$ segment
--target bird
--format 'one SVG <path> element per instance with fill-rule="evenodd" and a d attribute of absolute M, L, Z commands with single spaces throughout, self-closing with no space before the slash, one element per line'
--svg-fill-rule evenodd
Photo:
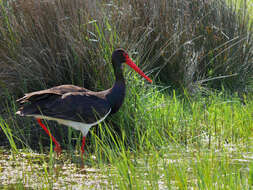
<path fill-rule="evenodd" d="M 75 129 L 81 131 L 82 135 L 81 157 L 83 160 L 84 148 L 87 134 L 92 126 L 96 125 L 104 120 L 106 117 L 115 113 L 119 110 L 124 100 L 126 91 L 126 86 L 123 71 L 124 62 L 152 84 L 152 80 L 147 76 L 144 73 L 131 59 L 126 51 L 120 48 L 113 51 L 111 60 L 115 77 L 115 81 L 113 86 L 107 90 L 95 92 L 82 87 L 67 84 L 53 87 L 48 89 L 32 92 L 26 94 L 21 98 L 16 101 L 21 105 L 16 114 L 22 116 L 32 117 L 36 119 L 39 124 L 51 138 L 55 145 L 54 151 L 59 155 L 61 154 L 61 149 L 60 145 L 47 128 L 42 122 L 42 119 L 56 121 L 59 123 Z"/>

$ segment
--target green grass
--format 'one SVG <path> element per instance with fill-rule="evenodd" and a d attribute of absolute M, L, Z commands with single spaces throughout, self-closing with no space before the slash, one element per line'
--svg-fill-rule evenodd
<path fill-rule="evenodd" d="M 7 188 L 14 186 L 24 188 L 24 186 L 49 189 L 54 188 L 59 189 L 63 187 L 74 188 L 99 188 L 106 189 L 110 188 L 127 189 L 190 189 L 248 189 L 252 188 L 253 167 L 252 163 L 253 141 L 253 100 L 245 100 L 245 106 L 236 95 L 228 96 L 223 93 L 212 93 L 205 97 L 200 96 L 196 97 L 180 96 L 176 93 L 168 94 L 171 89 L 148 84 L 131 74 L 126 77 L 129 78 L 127 98 L 121 110 L 114 116 L 106 122 L 92 128 L 90 135 L 87 140 L 88 144 L 85 155 L 84 168 L 81 167 L 80 152 L 80 144 L 73 146 L 67 142 L 62 144 L 67 147 L 63 154 L 58 159 L 52 151 L 43 153 L 39 150 L 35 151 L 28 147 L 22 150 L 8 152 L 2 150 L 0 169 L 3 174 L 20 173 L 11 179 L 2 178 L 1 182 Z M 14 131 L 10 131 L 9 127 L 2 120 L 1 125 L 14 139 L 10 138 L 11 147 L 16 147 L 14 142 L 25 141 Z M 72 130 L 77 137 L 79 133 Z M 82 141 L 80 137 L 76 141 Z M 58 131 L 62 127 L 58 126 Z M 39 128 L 38 124 L 34 127 Z"/>
<path fill-rule="evenodd" d="M 231 0 L 233 1 L 229 1 L 227 2 L 232 2 L 234 4 L 239 8 L 237 9 L 242 9 L 242 7 L 246 7 L 247 10 L 246 11 L 248 12 L 251 19 L 251 23 L 252 23 L 253 15 L 253 4 L 251 0 L 245 0 L 247 1 L 243 0 Z"/>

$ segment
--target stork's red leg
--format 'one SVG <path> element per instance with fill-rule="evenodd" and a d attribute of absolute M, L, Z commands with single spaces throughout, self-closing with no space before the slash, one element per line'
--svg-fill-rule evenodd
<path fill-rule="evenodd" d="M 54 142 L 55 146 L 54 150 L 58 153 L 56 154 L 59 155 L 61 154 L 61 149 L 60 145 L 57 141 L 51 134 L 47 128 L 42 122 L 41 119 L 37 119 L 37 121 L 41 127 L 42 127 L 52 140 Z"/>
<path fill-rule="evenodd" d="M 83 136 L 81 150 L 81 159 L 83 160 L 84 149 L 86 137 L 84 136 Z"/>

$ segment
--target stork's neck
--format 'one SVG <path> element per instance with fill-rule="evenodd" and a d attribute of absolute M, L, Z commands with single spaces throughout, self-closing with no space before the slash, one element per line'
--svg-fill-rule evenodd
<path fill-rule="evenodd" d="M 118 111 L 122 104 L 124 100 L 125 96 L 125 91 L 126 91 L 125 87 L 125 83 L 124 79 L 122 80 L 116 80 L 116 81 L 113 86 L 110 90 L 110 91 L 106 97 L 108 101 L 111 105 L 112 110 L 111 113 L 112 114 Z"/>
<path fill-rule="evenodd" d="M 124 100 L 125 94 L 125 82 L 123 72 L 123 64 L 118 64 L 112 60 L 113 64 L 114 73 L 115 77 L 115 82 L 113 86 L 110 90 L 106 97 L 108 101 L 111 105 L 112 110 L 111 113 L 114 113 L 118 111 L 122 104 Z"/>

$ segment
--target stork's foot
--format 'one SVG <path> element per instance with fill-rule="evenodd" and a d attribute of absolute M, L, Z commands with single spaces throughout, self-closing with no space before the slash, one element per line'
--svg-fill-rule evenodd
<path fill-rule="evenodd" d="M 54 150 L 57 154 L 57 156 L 61 156 L 60 155 L 62 151 L 62 150 L 59 144 L 55 146 Z"/>

